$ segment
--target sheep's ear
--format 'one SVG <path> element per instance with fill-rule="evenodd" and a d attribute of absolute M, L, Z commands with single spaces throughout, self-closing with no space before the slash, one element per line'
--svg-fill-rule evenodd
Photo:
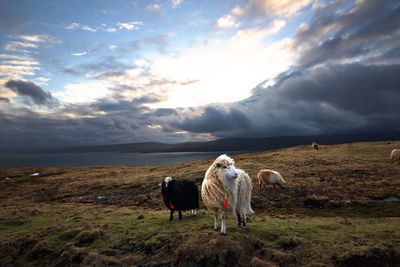
<path fill-rule="evenodd" d="M 221 164 L 220 163 L 216 163 L 216 167 L 219 168 L 221 167 Z"/>

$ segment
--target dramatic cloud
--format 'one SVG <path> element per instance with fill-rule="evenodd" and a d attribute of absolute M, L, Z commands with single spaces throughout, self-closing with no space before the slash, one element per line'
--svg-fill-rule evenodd
<path fill-rule="evenodd" d="M 34 104 L 42 106 L 46 105 L 47 106 L 53 106 L 57 104 L 58 102 L 51 94 L 51 93 L 45 91 L 40 87 L 31 82 L 27 81 L 17 80 L 9 80 L 9 81 L 5 83 L 5 87 L 11 90 L 16 93 L 20 96 L 29 98 Z"/>
<path fill-rule="evenodd" d="M 186 118 L 181 122 L 176 124 L 175 126 L 183 130 L 193 132 L 214 133 L 230 131 L 237 132 L 235 131 L 239 130 L 251 128 L 251 122 L 247 116 L 242 112 L 232 107 L 229 111 L 226 111 L 212 107 L 206 107 L 200 116 L 195 116 L 191 118 Z"/>
<path fill-rule="evenodd" d="M 285 25 L 283 21 L 273 21 L 265 27 L 257 27 L 239 31 L 226 41 L 212 40 L 181 52 L 159 57 L 153 61 L 150 70 L 153 75 L 162 79 L 179 81 L 194 80 L 199 82 L 183 87 L 175 87 L 171 90 L 170 97 L 163 107 L 178 107 L 198 106 L 216 102 L 229 102 L 241 100 L 251 95 L 251 89 L 265 79 L 272 79 L 281 72 L 287 69 L 293 63 L 292 42 L 288 39 L 272 42 L 267 42 L 268 37 L 277 32 Z"/>
<path fill-rule="evenodd" d="M 352 9 L 347 13 L 336 12 L 347 7 L 339 1 L 333 1 L 321 6 L 315 6 L 314 13 L 311 23 L 302 25 L 295 39 L 295 44 L 300 54 L 299 60 L 304 67 L 309 67 L 321 63 L 344 61 L 351 62 L 364 62 L 375 59 L 391 50 L 393 46 L 400 38 L 400 4 L 396 1 L 385 1 L 384 3 L 379 1 L 357 1 Z"/>
<path fill-rule="evenodd" d="M 218 137 L 237 136 L 263 136 L 286 135 L 372 132 L 393 131 L 400 131 L 400 109 L 400 91 L 398 85 L 400 81 L 400 65 L 384 66 L 367 66 L 356 64 L 346 64 L 321 67 L 302 73 L 291 74 L 279 80 L 275 86 L 265 88 L 261 87 L 254 90 L 254 95 L 250 98 L 235 104 L 205 108 L 199 117 L 189 113 L 182 121 L 172 124 L 179 129 L 194 132 L 211 133 Z"/>
<path fill-rule="evenodd" d="M 104 36 L 118 30 L 113 36 L 131 33 L 121 41 L 116 39 L 93 46 L 85 45 L 71 47 L 66 57 L 73 61 L 58 65 L 62 77 L 67 76 L 62 89 L 52 95 L 38 86 L 39 82 L 47 83 L 52 74 L 42 72 L 35 53 L 6 51 L 1 53 L 0 80 L 0 123 L 7 126 L 0 131 L 1 146 L 51 146 L 152 141 L 176 142 L 212 139 L 218 137 L 241 137 L 382 132 L 400 131 L 400 42 L 400 4 L 396 1 L 240 1 L 241 4 L 219 13 L 206 23 L 212 31 L 205 38 L 197 29 L 193 31 L 193 39 L 185 39 L 179 29 L 174 33 L 164 31 L 140 33 L 145 29 L 136 22 L 118 25 L 109 21 L 97 29 Z M 38 52 L 44 38 L 39 35 L 16 35 L 3 43 L 8 48 Z M 88 51 L 88 57 L 71 57 L 71 52 Z M 160 14 L 147 14 L 156 18 L 153 23 L 165 22 Z M 172 12 L 181 12 L 189 3 L 181 5 L 176 1 L 178 8 Z M 49 107 L 56 97 L 62 101 L 62 105 Z M 32 102 L 34 107 L 17 104 L 25 99 Z M 67 26 L 71 29 L 80 29 L 84 26 L 76 23 Z M 76 31 L 86 39 L 94 35 Z M 32 75 L 30 82 L 22 80 L 24 75 Z M 174 2 L 168 2 L 167 8 L 172 9 Z M 147 2 L 140 7 L 146 11 Z M 155 10 L 163 11 L 159 5 Z M 143 19 L 146 26 L 149 20 Z"/>

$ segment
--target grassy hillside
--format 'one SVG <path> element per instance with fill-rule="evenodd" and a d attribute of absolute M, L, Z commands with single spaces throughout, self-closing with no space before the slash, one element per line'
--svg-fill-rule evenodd
<path fill-rule="evenodd" d="M 231 216 L 228 225 L 228 235 L 224 237 L 212 230 L 212 215 L 202 207 L 197 216 L 184 216 L 183 220 L 168 221 L 169 213 L 163 205 L 158 184 L 166 176 L 193 179 L 199 186 L 212 159 L 165 167 L 123 167 L 65 168 L 17 168 L 0 170 L 0 266 L 88 265 L 97 266 L 168 266 L 172 265 L 201 266 L 316 266 L 400 266 L 400 164 L 390 163 L 389 156 L 392 149 L 400 146 L 400 141 L 323 146 L 317 151 L 307 146 L 235 156 L 236 166 L 247 171 L 253 179 L 254 187 L 252 205 L 256 212 L 246 229 L 239 228 Z M 262 168 L 271 168 L 279 171 L 288 183 L 287 190 L 259 189 L 255 180 L 257 171 Z M 28 176 L 34 172 L 41 172 L 39 177 Z"/>

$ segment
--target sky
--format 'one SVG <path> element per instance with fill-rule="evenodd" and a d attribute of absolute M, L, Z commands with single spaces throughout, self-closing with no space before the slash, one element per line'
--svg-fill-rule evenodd
<path fill-rule="evenodd" d="M 200 1 L 178 0 L 153 1 L 115 0 L 58 1 L 0 0 L 0 149 L 34 148 L 157 141 L 170 143 L 209 140 L 228 137 L 253 137 L 393 132 L 400 131 L 400 1 L 351 0 L 268 0 Z"/>

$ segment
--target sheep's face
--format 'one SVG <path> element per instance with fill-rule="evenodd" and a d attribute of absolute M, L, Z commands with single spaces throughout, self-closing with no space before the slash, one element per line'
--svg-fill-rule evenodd
<path fill-rule="evenodd" d="M 236 170 L 234 164 L 230 162 L 223 161 L 215 164 L 216 170 L 217 170 L 218 176 L 223 177 L 229 179 L 236 179 L 238 175 Z"/>
<path fill-rule="evenodd" d="M 170 177 L 166 177 L 164 181 L 165 182 L 165 186 L 168 187 L 168 183 L 172 181 L 172 178 Z"/>

